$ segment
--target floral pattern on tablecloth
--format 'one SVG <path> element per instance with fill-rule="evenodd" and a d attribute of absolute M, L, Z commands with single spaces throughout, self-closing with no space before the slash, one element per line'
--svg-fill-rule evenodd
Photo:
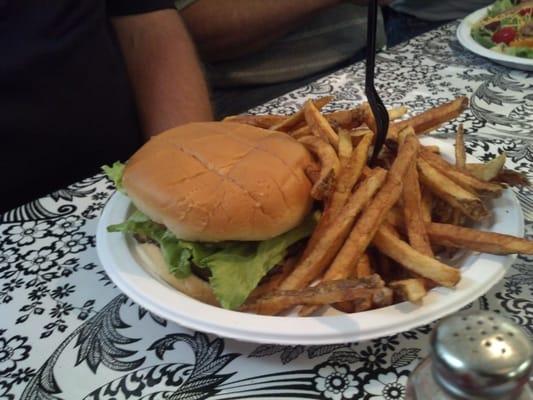
<path fill-rule="evenodd" d="M 364 342 L 319 346 L 254 345 L 192 331 L 162 319 L 132 302 L 115 287 L 102 269 L 95 250 L 96 220 L 114 188 L 102 175 L 98 175 L 0 216 L 0 399 L 194 399 L 292 398 L 297 399 L 403 399 L 409 373 L 427 352 L 431 324 L 391 336 Z M 468 151 L 479 159 L 486 160 L 505 150 L 511 166 L 533 178 L 533 149 L 530 137 L 533 126 L 533 78 L 528 73 L 506 69 L 463 50 L 455 39 L 456 24 L 451 24 L 378 55 L 378 89 L 388 107 L 405 104 L 415 113 L 463 94 L 469 97 L 472 108 L 455 121 L 440 128 L 434 135 L 449 139 L 459 122 L 464 123 L 468 134 Z M 487 294 L 465 308 L 500 311 L 517 322 L 533 337 L 533 257 L 519 256 L 504 279 Z M 289 113 L 299 108 L 305 99 L 335 93 L 336 99 L 328 108 L 348 108 L 363 100 L 364 65 L 357 64 L 252 110 L 256 113 Z M 530 188 L 514 190 L 524 210 L 527 236 L 533 236 L 533 203 Z"/>

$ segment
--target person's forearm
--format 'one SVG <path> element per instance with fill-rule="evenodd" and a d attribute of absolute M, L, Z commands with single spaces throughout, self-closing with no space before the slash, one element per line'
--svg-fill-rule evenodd
<path fill-rule="evenodd" d="M 339 0 L 198 0 L 180 12 L 205 60 L 215 61 L 233 58 L 261 48 L 266 44 L 285 34 L 307 18 L 323 9 L 334 5 L 340 2 Z"/>
<path fill-rule="evenodd" d="M 113 23 L 124 57 L 136 99 L 140 120 L 145 138 L 181 124 L 194 121 L 211 120 L 212 114 L 207 87 L 192 43 L 180 17 L 175 10 L 164 10 L 143 14 L 114 18 Z"/>

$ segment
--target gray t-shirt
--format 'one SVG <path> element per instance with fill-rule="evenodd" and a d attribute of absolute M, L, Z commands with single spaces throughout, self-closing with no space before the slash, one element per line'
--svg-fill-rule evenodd
<path fill-rule="evenodd" d="M 337 6 L 325 10 L 318 14 L 306 24 L 272 43 L 267 48 L 249 55 L 228 61 L 214 63 L 206 66 L 207 73 L 212 85 L 216 87 L 227 87 L 243 85 L 269 84 L 287 81 L 300 78 L 324 71 L 350 58 L 358 51 L 365 47 L 366 43 L 367 8 L 348 3 L 342 3 Z M 379 13 L 376 45 L 379 49 L 386 43 L 383 21 Z M 176 4 L 179 10 L 195 0 L 178 0 Z"/>
<path fill-rule="evenodd" d="M 428 0 L 393 0 L 390 5 L 394 10 L 408 14 L 424 20 L 433 21 L 445 21 L 464 17 L 476 10 L 484 7 L 494 2 L 494 0 L 448 0 L 444 1 Z"/>

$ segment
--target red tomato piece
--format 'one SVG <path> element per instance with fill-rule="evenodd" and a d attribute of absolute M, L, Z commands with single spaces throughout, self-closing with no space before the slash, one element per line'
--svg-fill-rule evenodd
<path fill-rule="evenodd" d="M 533 12 L 533 8 L 526 8 L 521 10 L 520 9 L 519 14 L 523 16 L 527 15 L 531 15 Z"/>
<path fill-rule="evenodd" d="M 511 27 L 504 27 L 495 32 L 492 36 L 492 38 L 493 42 L 498 43 L 504 43 L 508 44 L 515 39 L 517 33 L 515 29 Z"/>

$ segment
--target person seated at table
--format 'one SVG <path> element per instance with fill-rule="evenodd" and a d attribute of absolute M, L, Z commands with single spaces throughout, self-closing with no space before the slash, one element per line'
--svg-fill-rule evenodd
<path fill-rule="evenodd" d="M 127 159 L 147 137 L 184 122 L 213 119 L 207 89 L 194 47 L 171 0 L 59 0 L 51 2 L 8 0 L 0 2 L 0 47 L 3 55 L 0 61 L 0 129 L 2 136 L 0 147 L 0 168 L 2 172 L 0 213 L 97 173 L 102 164 Z"/>
<path fill-rule="evenodd" d="M 213 92 L 214 101 L 219 104 L 217 118 L 243 111 L 289 91 L 334 70 L 364 57 L 367 15 L 366 1 L 352 2 L 335 0 L 177 0 L 176 4 L 200 52 Z M 377 48 L 386 44 L 382 18 L 379 14 L 377 34 Z"/>
<path fill-rule="evenodd" d="M 383 14 L 385 22 L 388 46 L 390 47 L 430 30 L 434 29 L 446 23 L 456 19 L 464 17 L 476 10 L 484 7 L 494 2 L 494 0 L 452 0 L 448 1 L 432 0 L 392 0 L 388 6 L 383 8 Z"/>

